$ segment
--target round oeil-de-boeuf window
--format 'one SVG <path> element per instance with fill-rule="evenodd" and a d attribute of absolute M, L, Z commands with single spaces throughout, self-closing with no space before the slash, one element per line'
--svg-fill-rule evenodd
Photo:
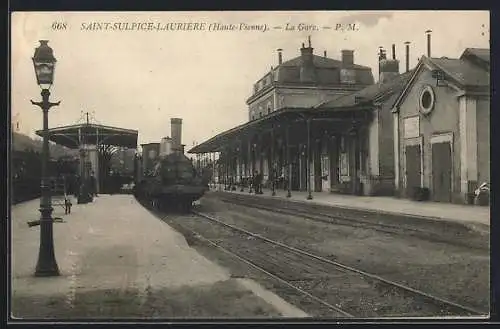
<path fill-rule="evenodd" d="M 425 115 L 429 114 L 433 109 L 434 107 L 435 99 L 435 95 L 433 90 L 431 86 L 425 86 L 421 92 L 419 100 L 419 104 L 420 112 Z"/>

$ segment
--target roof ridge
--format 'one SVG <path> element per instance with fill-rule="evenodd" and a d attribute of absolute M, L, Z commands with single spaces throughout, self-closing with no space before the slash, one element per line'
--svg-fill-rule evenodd
<path fill-rule="evenodd" d="M 335 58 L 320 56 L 322 55 L 313 54 L 313 58 L 320 60 L 334 62 L 337 64 L 342 64 L 342 60 L 338 59 L 333 59 Z M 301 56 L 302 55 L 298 55 L 298 56 L 292 58 L 282 62 L 282 63 L 275 67 L 278 68 L 283 66 L 284 67 L 288 65 L 285 65 L 295 61 L 300 60 Z M 371 67 L 359 64 L 354 63 L 353 66 L 355 68 L 371 69 Z"/>

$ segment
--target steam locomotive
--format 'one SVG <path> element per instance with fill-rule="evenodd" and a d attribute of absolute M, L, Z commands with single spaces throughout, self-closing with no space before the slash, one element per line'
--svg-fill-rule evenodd
<path fill-rule="evenodd" d="M 135 186 L 134 192 L 137 199 L 148 202 L 156 208 L 163 209 L 175 208 L 182 211 L 189 211 L 196 200 L 200 199 L 209 188 L 208 185 L 209 177 L 198 173 L 195 169 L 190 159 L 183 154 L 179 153 L 173 153 L 162 158 L 158 158 L 153 170 L 145 175 Z"/>
<path fill-rule="evenodd" d="M 138 170 L 134 190 L 134 194 L 139 201 L 146 202 L 160 209 L 169 209 L 173 208 L 183 211 L 188 211 L 192 208 L 193 202 L 201 198 L 209 188 L 208 184 L 210 177 L 206 174 L 197 171 L 189 158 L 184 155 L 183 148 L 179 143 L 180 137 L 177 137 L 173 143 L 174 147 L 172 152 L 167 152 L 162 156 L 148 156 L 145 145 L 143 145 L 143 156 L 146 160 L 151 161 L 151 166 L 146 165 L 142 170 Z M 180 135 L 180 119 L 172 119 L 172 135 Z M 159 145 L 159 143 L 150 143 L 152 144 Z M 153 168 L 148 171 L 148 167 Z M 154 151 L 153 154 L 159 154 Z"/>

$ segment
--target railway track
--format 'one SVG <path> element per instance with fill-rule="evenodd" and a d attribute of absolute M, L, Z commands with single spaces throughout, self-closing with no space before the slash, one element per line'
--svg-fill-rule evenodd
<path fill-rule="evenodd" d="M 238 262 L 243 263 L 260 272 L 263 276 L 279 282 L 278 286 L 273 286 L 273 290 L 315 317 L 346 318 L 352 317 L 371 318 L 388 317 L 392 318 L 425 317 L 485 316 L 487 312 L 479 310 L 447 300 L 381 277 L 314 254 L 309 252 L 227 223 L 222 218 L 196 211 L 191 212 L 194 216 L 171 217 L 154 209 L 153 211 L 161 218 L 185 235 L 187 240 L 193 239 L 201 241 L 222 251 Z"/>
<path fill-rule="evenodd" d="M 336 215 L 316 210 L 312 212 L 287 204 L 287 208 L 280 207 L 279 205 L 267 205 L 240 199 L 233 197 L 229 198 L 223 197 L 219 199 L 223 202 L 250 208 L 268 211 L 274 213 L 285 215 L 295 216 L 319 222 L 338 225 L 368 229 L 384 233 L 395 235 L 399 235 L 403 234 L 413 236 L 433 242 L 439 242 L 457 246 L 483 250 L 489 250 L 489 243 L 474 244 L 460 239 L 455 235 L 451 238 L 448 238 L 439 232 L 424 230 L 417 228 L 413 228 L 403 224 L 396 225 L 386 224 L 379 221 L 376 222 L 368 220 L 364 220 L 354 216 Z"/>
<path fill-rule="evenodd" d="M 431 317 L 484 316 L 485 312 L 441 298 L 328 259 L 294 247 L 227 223 L 220 219 L 205 213 L 193 211 L 194 216 L 176 221 L 176 226 L 181 226 L 184 233 L 189 232 L 192 237 L 218 249 L 255 269 L 264 275 L 277 281 L 286 290 L 283 294 L 295 300 L 308 299 L 309 309 L 314 316 L 337 318 L 346 318 L 357 317 L 366 318 L 389 317 L 393 318 L 404 317 Z M 164 220 L 170 216 L 163 216 Z"/>
<path fill-rule="evenodd" d="M 394 316 L 396 312 L 390 306 L 396 304 L 400 309 L 397 316 L 416 316 L 420 315 L 435 316 L 476 316 L 485 315 L 485 312 L 463 305 L 414 289 L 410 287 L 355 268 L 311 253 L 249 231 L 234 225 L 228 224 L 210 215 L 195 211 L 193 211 L 194 214 L 204 219 L 230 229 L 234 231 L 265 242 L 269 244 L 280 248 L 282 254 L 287 252 L 302 256 L 309 261 L 314 260 L 324 265 L 323 270 L 329 269 L 334 269 L 339 272 L 343 273 L 343 279 L 347 279 L 348 273 L 358 276 L 353 280 L 351 275 L 349 278 L 350 282 L 349 287 L 356 286 L 355 281 L 363 280 L 369 283 L 379 291 L 384 289 L 381 284 L 387 288 L 392 289 L 392 293 L 386 294 L 381 294 L 380 299 L 369 302 L 368 305 L 381 305 L 378 309 L 373 312 L 362 312 L 365 313 L 375 313 L 368 315 L 375 316 L 385 316 L 389 315 Z M 343 311 L 345 315 L 358 316 L 359 310 L 347 311 L 335 306 L 334 310 L 338 312 Z M 407 302 L 399 303 L 395 303 L 398 299 L 394 297 L 404 297 L 398 298 Z M 280 262 L 288 257 L 277 257 Z M 434 313 L 424 314 L 430 311 L 438 311 Z M 342 302 L 338 300 L 337 305 Z M 402 294 L 397 291 L 398 289 Z"/>

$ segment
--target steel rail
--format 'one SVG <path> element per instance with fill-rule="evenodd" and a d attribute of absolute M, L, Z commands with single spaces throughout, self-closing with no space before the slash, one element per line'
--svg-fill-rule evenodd
<path fill-rule="evenodd" d="M 224 222 L 210 215 L 196 211 L 192 211 L 192 213 L 198 216 L 212 221 L 235 230 L 265 241 L 272 244 L 277 245 L 286 249 L 318 260 L 343 269 L 384 283 L 400 289 L 442 304 L 449 307 L 453 307 L 472 314 L 473 315 L 484 315 L 484 312 L 441 298 L 393 281 L 384 278 L 355 268 L 308 252 L 265 237 L 259 234 L 254 233 L 244 229 Z"/>
<path fill-rule="evenodd" d="M 206 242 L 215 247 L 245 263 L 260 271 L 293 289 L 319 303 L 341 314 L 346 317 L 353 318 L 353 315 L 313 295 L 296 286 L 284 279 L 266 270 L 262 267 L 247 259 L 223 247 L 217 243 L 203 236 L 194 230 L 183 227 L 193 233 L 195 237 L 201 240 Z M 169 216 L 165 216 L 162 220 L 164 220 Z M 202 216 L 194 212 L 192 212 L 199 216 Z"/>
<path fill-rule="evenodd" d="M 290 210 L 289 211 L 282 209 L 273 208 L 269 206 L 265 205 L 256 205 L 256 204 L 236 199 L 236 200 L 223 199 L 222 202 L 263 210 L 282 214 L 298 216 L 304 217 L 308 219 L 319 221 L 327 223 L 332 223 L 332 221 L 320 218 L 320 216 L 335 220 L 336 219 L 343 221 L 348 221 L 348 224 L 343 224 L 337 223 L 340 225 L 353 226 L 352 223 L 365 224 L 364 227 L 369 226 L 376 226 L 372 228 L 388 233 L 394 233 L 390 231 L 386 231 L 378 229 L 378 227 L 394 229 L 401 229 L 401 227 L 395 225 L 391 225 L 379 223 L 375 223 L 368 221 L 360 220 L 352 217 L 344 216 L 333 215 L 321 212 L 316 212 L 313 214 L 311 214 L 306 211 L 298 209 Z M 416 229 L 410 228 L 404 228 L 407 230 L 421 233 L 422 231 Z"/>
<path fill-rule="evenodd" d="M 312 215 L 306 211 L 294 208 L 293 210 L 287 210 L 275 208 L 263 204 L 258 205 L 238 199 L 221 199 L 222 202 L 228 203 L 236 205 L 258 209 L 280 214 L 296 216 L 320 222 L 338 225 L 364 228 L 390 234 L 395 234 L 400 235 L 400 233 L 390 230 L 401 230 L 403 227 L 399 226 L 380 223 L 376 223 L 364 220 L 357 219 L 353 217 L 347 216 L 334 215 L 322 212 L 316 212 Z M 464 243 L 460 241 L 454 241 L 441 238 L 438 236 L 433 235 L 426 237 L 426 240 L 450 244 L 455 246 L 471 248 L 481 250 L 490 250 L 482 246 L 475 246 Z M 414 236 L 416 235 L 421 237 L 421 234 L 428 234 L 433 232 L 426 232 L 426 231 L 408 227 L 404 227 L 404 228 L 409 234 Z M 336 220 L 341 222 L 333 222 Z"/>

